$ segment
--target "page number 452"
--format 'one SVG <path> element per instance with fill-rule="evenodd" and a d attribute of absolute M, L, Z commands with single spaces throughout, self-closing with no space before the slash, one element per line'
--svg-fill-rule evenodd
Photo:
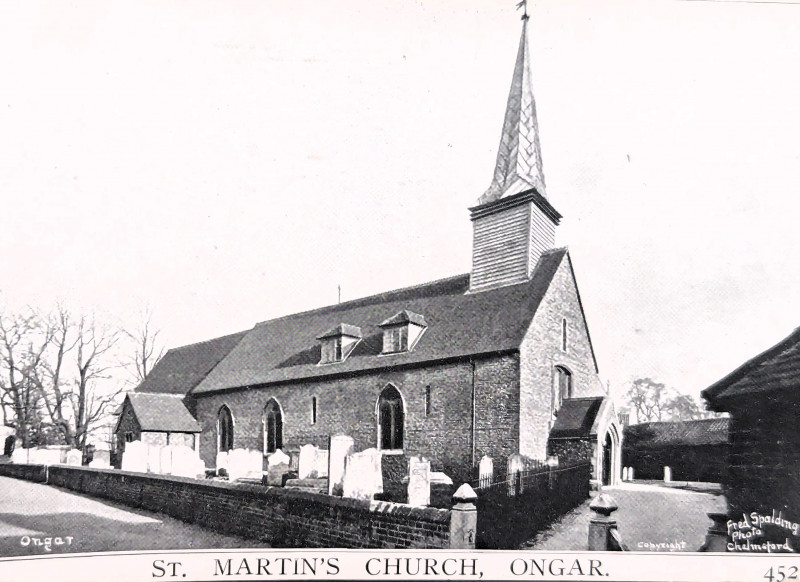
<path fill-rule="evenodd" d="M 781 566 L 776 567 L 772 567 L 767 571 L 763 577 L 771 582 L 783 582 L 786 580 L 797 580 L 798 567 L 794 566 L 787 567 Z"/>

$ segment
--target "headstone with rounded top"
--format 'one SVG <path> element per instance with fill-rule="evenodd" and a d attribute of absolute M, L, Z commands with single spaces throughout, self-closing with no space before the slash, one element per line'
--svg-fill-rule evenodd
<path fill-rule="evenodd" d="M 89 464 L 89 467 L 93 468 L 97 468 L 106 469 L 110 468 L 110 452 L 106 450 L 97 450 L 94 452 L 94 456 L 92 460 Z"/>
<path fill-rule="evenodd" d="M 72 466 L 82 466 L 83 455 L 81 451 L 76 449 L 71 449 L 67 454 L 66 464 Z"/>
<path fill-rule="evenodd" d="M 408 504 L 414 506 L 426 506 L 430 505 L 430 494 L 431 482 L 430 461 L 414 456 L 409 459 Z"/>
<path fill-rule="evenodd" d="M 490 487 L 494 479 L 493 459 L 488 456 L 483 456 L 479 463 L 479 486 L 482 488 Z"/>

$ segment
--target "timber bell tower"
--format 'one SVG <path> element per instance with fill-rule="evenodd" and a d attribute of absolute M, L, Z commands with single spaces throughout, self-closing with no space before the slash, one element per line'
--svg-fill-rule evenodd
<path fill-rule="evenodd" d="M 541 254 L 555 246 L 555 228 L 562 217 L 547 200 L 535 103 L 532 88 L 527 32 L 528 16 L 526 11 L 522 18 L 523 22 L 518 52 L 512 79 L 492 183 L 478 201 L 478 205 L 470 209 L 473 226 L 473 256 L 470 288 L 472 292 L 523 282 L 529 279 Z"/>

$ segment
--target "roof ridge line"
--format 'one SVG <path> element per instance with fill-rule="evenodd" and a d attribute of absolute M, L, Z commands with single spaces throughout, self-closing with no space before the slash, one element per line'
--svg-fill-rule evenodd
<path fill-rule="evenodd" d="M 800 339 L 800 326 L 793 330 L 790 334 L 778 342 L 749 359 L 721 378 L 708 387 L 701 391 L 700 395 L 713 405 L 713 401 L 721 391 L 742 379 L 767 360 L 777 355 Z"/>
<path fill-rule="evenodd" d="M 283 315 L 257 322 L 254 327 L 288 318 L 317 313 L 321 313 L 331 309 L 344 309 L 353 304 L 396 294 L 439 284 L 470 276 L 469 272 L 460 274 L 410 286 L 397 288 L 391 290 L 353 299 L 340 303 L 332 304 L 320 307 Z M 383 299 L 388 300 L 389 298 Z"/>
<path fill-rule="evenodd" d="M 248 333 L 252 328 L 252 327 L 245 330 L 241 330 L 241 331 L 223 335 L 205 340 L 203 340 L 169 348 L 165 354 L 174 350 L 178 350 L 190 347 L 213 342 L 231 337 L 242 334 L 243 335 Z"/>

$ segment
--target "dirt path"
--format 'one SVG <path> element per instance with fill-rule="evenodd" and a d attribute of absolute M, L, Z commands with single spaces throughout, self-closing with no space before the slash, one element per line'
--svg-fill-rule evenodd
<path fill-rule="evenodd" d="M 620 508 L 612 515 L 616 518 L 623 542 L 632 551 L 696 551 L 703 544 L 707 530 L 712 523 L 705 513 L 724 511 L 725 505 L 724 497 L 710 493 L 698 492 L 647 484 L 627 483 L 619 486 L 604 488 L 604 493 L 611 495 Z M 592 514 L 588 502 L 571 512 L 525 545 L 529 549 L 549 551 L 560 550 L 586 550 L 589 520 Z"/>
<path fill-rule="evenodd" d="M 266 547 L 262 542 L 223 535 L 158 514 L 129 508 L 108 502 L 81 496 L 58 488 L 0 476 L 0 556 L 42 555 L 51 553 L 170 549 L 234 548 L 243 547 Z M 43 542 L 50 537 L 49 552 Z M 42 540 L 42 545 L 37 545 L 36 540 Z"/>

